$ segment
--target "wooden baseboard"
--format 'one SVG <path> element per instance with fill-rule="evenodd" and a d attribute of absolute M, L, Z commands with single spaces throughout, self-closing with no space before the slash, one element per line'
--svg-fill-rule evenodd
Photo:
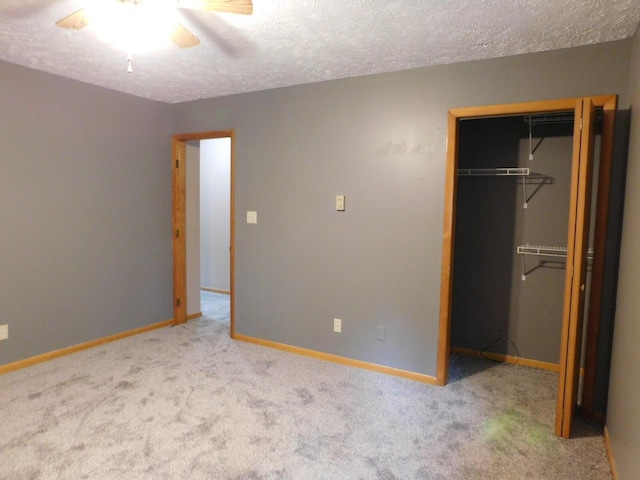
<path fill-rule="evenodd" d="M 556 372 L 559 372 L 559 365 L 557 364 L 530 359 L 488 352 L 481 352 L 476 350 L 458 347 L 451 347 L 451 352 L 462 354 L 479 358 L 486 358 L 497 361 L 535 368 Z"/>
<path fill-rule="evenodd" d="M 610 437 L 608 431 L 607 426 L 605 426 L 603 432 L 603 437 L 605 445 L 606 452 L 608 459 L 613 480 L 619 480 L 619 476 L 617 470 L 616 462 L 613 453 L 610 442 Z"/>
<path fill-rule="evenodd" d="M 30 366 L 80 351 L 108 343 L 128 337 L 168 326 L 173 325 L 173 319 L 172 319 L 123 332 L 71 346 L 49 352 L 31 357 L 4 365 L 0 365 L 0 374 L 2 374 Z"/>
<path fill-rule="evenodd" d="M 289 345 L 262 339 L 240 334 L 232 334 L 233 339 L 255 344 L 313 358 L 340 364 L 395 376 L 430 384 L 435 385 L 436 381 L 435 377 L 427 375 L 395 368 L 358 360 L 322 352 Z"/>
<path fill-rule="evenodd" d="M 230 291 L 212 288 L 206 287 L 200 287 L 200 290 L 205 291 L 221 294 L 230 295 L 231 292 Z"/>
<path fill-rule="evenodd" d="M 190 320 L 201 317 L 203 315 L 201 311 L 192 314 L 188 314 L 186 318 L 187 321 Z"/>

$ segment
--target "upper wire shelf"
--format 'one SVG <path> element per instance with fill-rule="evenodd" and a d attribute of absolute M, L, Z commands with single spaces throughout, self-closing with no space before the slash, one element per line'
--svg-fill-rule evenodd
<path fill-rule="evenodd" d="M 461 168 L 457 170 L 459 176 L 527 176 L 531 175 L 530 168 Z"/>
<path fill-rule="evenodd" d="M 566 111 L 564 112 L 550 112 L 538 114 L 525 115 L 523 118 L 525 123 L 541 125 L 544 124 L 573 123 L 575 118 L 574 111 Z M 602 121 L 603 115 L 602 109 L 596 109 L 596 122 Z"/>
<path fill-rule="evenodd" d="M 528 208 L 528 203 L 544 184 L 554 184 L 554 178 L 549 176 L 532 172 L 529 168 L 505 167 L 500 168 L 458 168 L 458 176 L 508 176 L 517 177 L 521 179 L 523 187 L 523 208 Z M 538 185 L 531 194 L 527 194 L 526 184 Z"/>

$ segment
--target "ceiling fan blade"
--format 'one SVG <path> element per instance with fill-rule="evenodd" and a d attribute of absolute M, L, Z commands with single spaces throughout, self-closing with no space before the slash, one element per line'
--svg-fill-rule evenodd
<path fill-rule="evenodd" d="M 63 28 L 76 29 L 81 29 L 88 25 L 89 20 L 86 14 L 86 10 L 83 8 L 60 20 L 55 24 L 58 26 Z"/>
<path fill-rule="evenodd" d="M 200 42 L 198 38 L 182 25 L 176 22 L 174 29 L 171 34 L 171 40 L 175 43 L 182 48 L 189 48 L 198 45 Z"/>
<path fill-rule="evenodd" d="M 177 0 L 177 7 L 212 12 L 219 12 L 240 14 L 249 15 L 253 14 L 253 7 L 252 0 Z"/>

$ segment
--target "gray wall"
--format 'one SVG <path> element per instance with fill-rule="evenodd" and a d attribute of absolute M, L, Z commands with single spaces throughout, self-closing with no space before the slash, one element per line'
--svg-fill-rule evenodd
<path fill-rule="evenodd" d="M 385 74 L 172 105 L 173 130 L 182 133 L 236 128 L 237 255 L 236 260 L 236 332 L 435 376 L 439 301 L 447 109 L 456 107 L 612 93 L 619 93 L 626 102 L 630 41 L 588 47 Z M 335 212 L 334 201 L 336 194 L 346 194 L 347 212 Z M 245 224 L 245 211 L 258 210 L 258 225 Z M 332 333 L 332 318 L 343 318 L 343 334 Z M 387 341 L 376 340 L 377 326 L 387 326 Z"/>
<path fill-rule="evenodd" d="M 637 187 L 640 181 L 640 36 L 636 35 L 633 46 L 631 65 L 632 69 L 629 82 L 629 98 L 632 109 L 631 131 L 623 229 L 617 302 L 608 406 L 607 426 L 611 437 L 611 444 L 621 480 L 636 478 L 640 467 L 640 457 L 637 452 L 640 441 L 640 339 L 640 296 L 637 291 L 640 280 L 640 210 L 640 191 Z"/>
<path fill-rule="evenodd" d="M 231 142 L 230 138 L 219 138 L 200 141 L 201 154 L 200 171 L 200 222 L 201 228 L 200 263 L 201 267 L 200 286 L 230 292 L 230 168 Z"/>
<path fill-rule="evenodd" d="M 0 324 L 9 324 L 9 339 L 0 343 L 0 365 L 171 318 L 172 279 L 171 242 L 170 111 L 168 106 L 0 62 L 0 317 Z"/>

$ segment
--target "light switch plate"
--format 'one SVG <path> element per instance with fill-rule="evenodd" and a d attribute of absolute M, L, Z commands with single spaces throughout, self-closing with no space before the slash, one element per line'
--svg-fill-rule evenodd
<path fill-rule="evenodd" d="M 247 211 L 247 224 L 257 224 L 257 212 L 255 211 Z"/>
<path fill-rule="evenodd" d="M 342 327 L 342 320 L 337 318 L 334 318 L 334 320 L 333 331 L 336 333 L 341 333 Z"/>
<path fill-rule="evenodd" d="M 336 198 L 336 211 L 345 211 L 345 195 L 337 195 Z"/>
<path fill-rule="evenodd" d="M 0 325 L 0 340 L 4 340 L 8 339 L 8 325 Z"/>

